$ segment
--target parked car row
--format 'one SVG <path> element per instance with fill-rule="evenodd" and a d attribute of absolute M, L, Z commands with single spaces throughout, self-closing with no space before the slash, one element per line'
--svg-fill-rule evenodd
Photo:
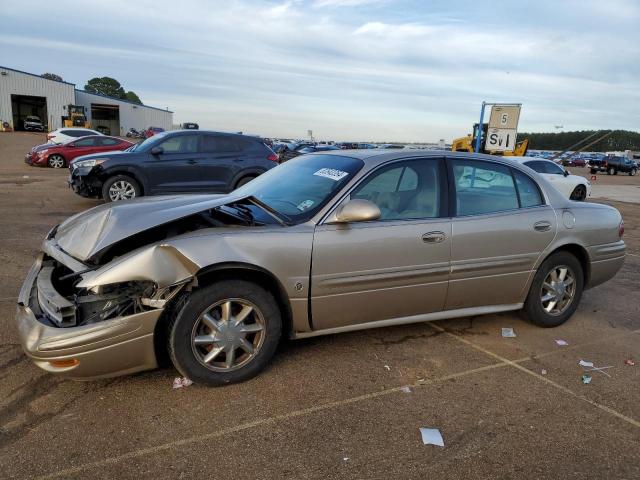
<path fill-rule="evenodd" d="M 29 153 L 25 156 L 25 163 L 34 166 L 47 166 L 53 168 L 63 168 L 69 165 L 71 161 L 78 157 L 91 154 L 105 152 L 126 150 L 134 145 L 133 143 L 116 137 L 101 135 L 91 135 L 75 139 L 59 144 L 44 144 L 33 147 Z"/>

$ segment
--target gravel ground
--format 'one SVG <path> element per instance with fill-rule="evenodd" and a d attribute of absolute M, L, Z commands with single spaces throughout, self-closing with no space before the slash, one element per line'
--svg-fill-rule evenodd
<path fill-rule="evenodd" d="M 535 328 L 511 313 L 349 333 L 283 344 L 270 368 L 253 381 L 213 390 L 193 385 L 176 391 L 171 388 L 176 371 L 165 369 L 104 381 L 76 382 L 47 375 L 31 364 L 21 352 L 13 322 L 14 306 L 20 285 L 46 232 L 62 219 L 99 203 L 76 196 L 65 185 L 67 172 L 28 167 L 22 159 L 29 147 L 43 140 L 43 134 L 0 134 L 0 258 L 2 262 L 0 293 L 0 456 L 4 478 L 122 479 L 129 478 L 508 478 L 565 479 L 640 478 L 640 406 L 638 399 L 640 372 L 640 190 L 626 198 L 627 203 L 599 199 L 620 208 L 625 219 L 629 255 L 621 272 L 611 281 L 585 293 L 578 312 L 566 325 L 553 329 Z M 598 175 L 596 185 L 611 188 L 640 186 L 640 177 Z M 580 359 L 594 361 L 597 366 L 611 366 L 608 377 L 595 371 L 590 385 L 582 385 Z M 443 433 L 445 448 L 422 444 L 418 427 L 438 428 Z M 514 327 L 517 338 L 500 338 L 501 327 Z M 635 358 L 638 367 L 624 366 L 626 358 Z M 553 340 L 562 338 L 570 344 L 560 348 Z M 412 386 L 407 394 L 400 387 Z"/>

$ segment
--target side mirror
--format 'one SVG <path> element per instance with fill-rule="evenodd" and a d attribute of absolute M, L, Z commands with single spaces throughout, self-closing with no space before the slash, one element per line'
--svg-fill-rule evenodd
<path fill-rule="evenodd" d="M 163 153 L 164 151 L 163 147 L 157 146 L 155 147 L 153 147 L 150 152 L 153 155 L 159 155 Z"/>
<path fill-rule="evenodd" d="M 336 213 L 334 223 L 346 223 L 370 221 L 379 219 L 381 215 L 381 211 L 377 205 L 367 200 L 361 199 L 353 199 L 340 207 Z"/>
<path fill-rule="evenodd" d="M 569 172 L 566 170 L 564 170 L 564 175 L 565 177 L 569 176 Z"/>

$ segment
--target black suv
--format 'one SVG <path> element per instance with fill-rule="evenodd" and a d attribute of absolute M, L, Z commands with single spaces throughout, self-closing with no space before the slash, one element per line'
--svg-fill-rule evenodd
<path fill-rule="evenodd" d="M 69 185 L 77 194 L 88 197 L 102 197 L 108 202 L 132 198 L 144 195 L 158 195 L 180 193 L 227 193 L 244 184 L 278 164 L 278 156 L 258 138 L 235 134 L 192 130 L 159 133 L 124 151 L 88 155 L 77 158 L 69 164 L 70 172 Z"/>
<path fill-rule="evenodd" d="M 637 175 L 638 166 L 635 161 L 623 156 L 608 155 L 603 160 L 590 160 L 589 165 L 591 174 L 594 174 L 599 171 L 605 171 L 610 175 L 617 175 L 618 172 L 627 173 L 631 176 Z"/>

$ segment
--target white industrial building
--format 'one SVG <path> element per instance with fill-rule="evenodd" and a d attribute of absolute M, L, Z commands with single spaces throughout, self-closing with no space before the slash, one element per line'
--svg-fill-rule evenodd
<path fill-rule="evenodd" d="M 91 93 L 78 89 L 71 83 L 46 79 L 38 75 L 0 66 L 0 125 L 6 122 L 12 129 L 21 130 L 23 126 L 23 120 L 28 116 L 38 116 L 51 131 L 63 126 L 63 117 L 67 116 L 68 105 L 84 105 L 87 118 L 92 128 L 107 127 L 112 135 L 124 135 L 131 127 L 141 131 L 151 126 L 171 130 L 173 126 L 173 111 L 133 103 L 128 101 Z"/>

